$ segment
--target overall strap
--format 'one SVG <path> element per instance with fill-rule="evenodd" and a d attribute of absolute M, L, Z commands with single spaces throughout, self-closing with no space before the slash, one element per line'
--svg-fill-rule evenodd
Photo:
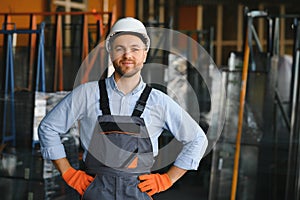
<path fill-rule="evenodd" d="M 141 95 L 139 99 L 136 103 L 134 110 L 132 114 L 132 116 L 135 116 L 140 117 L 144 110 L 146 105 L 147 100 L 152 89 L 151 87 L 146 84 L 146 86 Z"/>
<path fill-rule="evenodd" d="M 100 94 L 100 99 L 99 104 L 100 102 L 100 108 L 102 111 L 103 115 L 111 115 L 109 104 L 108 96 L 107 92 L 106 87 L 105 79 L 101 80 L 98 81 L 98 82 Z"/>

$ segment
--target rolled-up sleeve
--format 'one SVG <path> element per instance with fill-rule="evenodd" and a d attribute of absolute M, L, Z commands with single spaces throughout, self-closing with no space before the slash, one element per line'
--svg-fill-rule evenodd
<path fill-rule="evenodd" d="M 41 146 L 41 152 L 44 159 L 56 160 L 62 158 L 66 157 L 66 155 L 64 147 L 62 143 L 61 144 L 60 134 L 57 132 L 48 128 L 48 126 L 44 124 L 40 124 L 39 129 L 39 138 Z"/>
<path fill-rule="evenodd" d="M 166 128 L 173 134 L 175 138 L 183 144 L 183 147 L 177 158 L 174 163 L 174 165 L 180 168 L 188 170 L 195 170 L 197 169 L 202 158 L 208 145 L 208 141 L 206 136 L 204 132 L 198 124 L 185 110 L 181 108 L 178 104 L 167 97 L 166 100 L 167 100 L 165 108 L 166 108 L 165 112 Z"/>
<path fill-rule="evenodd" d="M 44 159 L 54 160 L 66 157 L 65 149 L 61 141 L 61 135 L 67 133 L 68 131 L 80 116 L 81 113 L 84 106 L 84 99 L 80 96 L 84 96 L 83 92 L 83 86 L 79 86 L 79 87 L 75 89 L 59 102 L 44 118 L 41 122 L 39 126 L 38 131 L 39 139 L 41 147 L 41 152 Z"/>
<path fill-rule="evenodd" d="M 184 145 L 182 150 L 178 156 L 174 164 L 174 165 L 183 169 L 190 170 L 197 170 L 197 169 L 199 165 L 200 161 L 204 154 L 208 144 L 207 139 L 205 135 L 200 134 L 198 137 L 197 137 L 192 141 L 185 144 Z"/>

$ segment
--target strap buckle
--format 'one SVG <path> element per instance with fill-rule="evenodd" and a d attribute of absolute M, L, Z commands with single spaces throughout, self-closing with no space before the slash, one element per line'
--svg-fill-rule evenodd
<path fill-rule="evenodd" d="M 142 112 L 144 111 L 146 103 L 145 101 L 138 100 L 136 104 L 134 109 L 139 111 Z"/>

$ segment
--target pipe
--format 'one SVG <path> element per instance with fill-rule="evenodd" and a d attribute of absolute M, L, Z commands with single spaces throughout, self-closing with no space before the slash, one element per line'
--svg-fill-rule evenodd
<path fill-rule="evenodd" d="M 295 157 L 295 148 L 296 148 L 294 143 L 297 136 L 297 134 L 295 134 L 295 122 L 296 122 L 295 118 L 297 115 L 297 93 L 299 85 L 299 60 L 300 54 L 299 50 L 300 44 L 300 37 L 299 39 L 300 32 L 299 19 L 294 19 L 294 42 L 293 65 L 292 74 L 293 74 L 291 82 L 290 109 L 290 114 L 291 118 L 290 122 L 291 126 L 289 140 L 288 159 L 287 174 L 285 190 L 285 200 L 291 199 L 290 196 L 292 196 L 294 191 L 295 182 L 293 182 L 294 177 L 293 174 L 293 170 L 295 170 L 295 168 L 293 164 Z"/>
<path fill-rule="evenodd" d="M 296 149 L 296 145 L 295 143 L 297 140 L 296 129 L 297 107 L 298 107 L 297 103 L 299 83 L 299 64 L 300 52 L 298 49 L 295 54 L 295 72 L 293 84 L 293 93 L 291 104 L 292 109 L 291 112 L 291 124 L 289 145 L 288 158 L 288 167 L 287 171 L 286 190 L 285 199 L 288 200 L 293 195 L 292 193 L 296 194 L 297 191 L 293 191 L 296 183 L 296 177 L 294 180 L 294 176 L 293 174 L 294 170 L 297 170 L 295 166 L 292 165 L 298 161 L 293 159 L 297 158 L 295 147 Z"/>
<path fill-rule="evenodd" d="M 299 169 L 300 165 L 300 161 L 299 157 L 300 153 L 300 141 L 299 134 L 297 139 L 296 139 L 298 150 L 296 153 L 297 157 L 296 164 L 296 172 L 295 189 L 295 194 L 296 198 L 294 199 L 299 199 L 300 197 L 300 171 Z M 296 99 L 296 104 L 297 106 L 295 110 L 296 110 L 297 115 L 295 118 L 296 123 L 299 123 L 299 104 L 298 106 L 299 100 L 299 71 L 298 72 L 298 86 L 297 84 L 298 93 Z M 300 50 L 298 49 L 296 53 L 296 65 L 298 69 L 299 69 L 300 54 Z M 299 124 L 296 128 L 295 126 L 295 134 L 297 134 L 297 129 L 299 132 Z"/>
<path fill-rule="evenodd" d="M 280 96 L 277 90 L 275 90 L 275 98 L 277 101 L 277 103 L 279 107 L 281 113 L 283 117 L 283 119 L 288 130 L 289 132 L 291 128 L 291 126 L 289 120 L 289 119 L 288 115 L 284 109 L 282 101 Z"/>
<path fill-rule="evenodd" d="M 240 95 L 239 115 L 238 118 L 238 131 L 236 137 L 236 149 L 234 159 L 234 166 L 232 179 L 231 196 L 231 200 L 235 200 L 236 198 L 236 193 L 238 177 L 239 166 L 240 150 L 240 146 L 242 131 L 243 118 L 244 110 L 245 97 L 246 93 L 247 79 L 248 74 L 249 58 L 250 53 L 249 42 L 249 34 L 250 28 L 249 23 L 246 32 L 245 42 L 244 53 L 244 58 L 242 74 L 241 88 Z"/>

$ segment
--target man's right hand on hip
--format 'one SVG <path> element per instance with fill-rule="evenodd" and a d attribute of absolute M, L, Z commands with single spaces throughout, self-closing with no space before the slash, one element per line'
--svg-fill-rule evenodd
<path fill-rule="evenodd" d="M 75 168 L 70 167 L 66 172 L 62 174 L 62 177 L 67 184 L 73 188 L 82 196 L 86 189 L 94 179 L 95 178 L 87 174 L 83 171 L 74 169 Z"/>

